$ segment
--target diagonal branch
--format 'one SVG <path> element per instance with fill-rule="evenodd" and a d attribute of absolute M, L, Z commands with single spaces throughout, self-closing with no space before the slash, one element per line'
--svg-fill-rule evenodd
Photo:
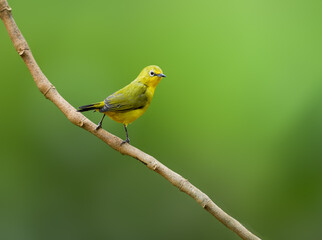
<path fill-rule="evenodd" d="M 161 175 L 177 188 L 190 196 L 205 209 L 231 230 L 237 234 L 243 239 L 259 240 L 260 239 L 249 231 L 235 219 L 230 216 L 215 204 L 208 196 L 193 185 L 189 181 L 167 167 L 158 161 L 153 157 L 128 144 L 121 145 L 122 140 L 103 129 L 95 130 L 96 125 L 80 113 L 63 98 L 42 72 L 35 60 L 26 41 L 17 26 L 12 16 L 10 8 L 6 0 L 0 0 L 0 16 L 17 51 L 27 66 L 39 90 L 46 98 L 53 102 L 72 123 L 88 131 L 99 138 L 111 147 L 122 154 L 130 156 L 142 162 L 150 169 Z"/>

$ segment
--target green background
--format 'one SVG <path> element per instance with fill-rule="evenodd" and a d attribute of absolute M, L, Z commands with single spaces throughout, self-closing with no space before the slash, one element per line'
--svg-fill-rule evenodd
<path fill-rule="evenodd" d="M 146 65 L 158 64 L 167 76 L 158 86 L 151 106 L 141 118 L 128 127 L 132 144 L 155 157 L 170 168 L 182 175 L 211 197 L 218 205 L 263 239 L 317 239 L 321 238 L 322 190 L 322 57 L 322 1 L 277 0 L 269 1 L 248 0 L 242 1 L 119 1 L 33 1 L 9 1 L 15 18 L 42 70 L 66 100 L 76 107 L 101 100 L 133 80 Z M 99 239 L 239 239 L 235 235 L 187 196 L 134 159 L 120 154 L 89 133 L 72 125 L 54 105 L 40 94 L 23 62 L 15 51 L 2 23 L 0 27 L 0 99 L 1 103 L 0 138 L 0 238 L 14 240 Z M 121 124 L 105 119 L 103 128 L 124 139 L 125 135 Z M 101 114 L 89 112 L 84 114 L 97 124 Z"/>

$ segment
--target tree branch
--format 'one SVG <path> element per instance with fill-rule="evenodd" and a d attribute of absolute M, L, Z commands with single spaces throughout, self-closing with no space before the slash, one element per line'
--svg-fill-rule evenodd
<path fill-rule="evenodd" d="M 48 99 L 53 102 L 72 123 L 88 131 L 103 141 L 111 147 L 122 154 L 130 156 L 142 162 L 150 169 L 158 173 L 179 189 L 190 196 L 206 210 L 215 217 L 227 227 L 244 239 L 258 240 L 259 238 L 253 234 L 237 221 L 226 213 L 213 202 L 208 196 L 193 185 L 189 181 L 167 167 L 158 161 L 153 157 L 128 144 L 121 145 L 122 140 L 106 131 L 103 129 L 95 130 L 96 125 L 80 113 L 61 96 L 56 89 L 46 77 L 41 70 L 35 60 L 26 41 L 17 26 L 12 16 L 10 8 L 6 0 L 0 0 L 0 16 L 6 28 L 15 48 L 27 66 L 40 92 Z"/>

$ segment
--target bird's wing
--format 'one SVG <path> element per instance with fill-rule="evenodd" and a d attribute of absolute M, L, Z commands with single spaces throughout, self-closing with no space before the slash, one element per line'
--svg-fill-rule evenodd
<path fill-rule="evenodd" d="M 134 110 L 143 108 L 146 104 L 148 100 L 146 93 L 147 87 L 144 85 L 140 83 L 131 83 L 122 89 L 114 93 L 108 97 L 104 100 L 105 104 L 105 106 L 99 111 L 102 112 L 112 111 L 115 112 L 121 112 Z"/>

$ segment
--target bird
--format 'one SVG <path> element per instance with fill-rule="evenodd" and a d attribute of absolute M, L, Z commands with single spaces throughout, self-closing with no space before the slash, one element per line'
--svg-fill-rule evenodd
<path fill-rule="evenodd" d="M 122 123 L 124 127 L 126 135 L 126 139 L 122 141 L 121 145 L 125 143 L 130 143 L 129 134 L 128 136 L 127 126 L 134 121 L 140 117 L 149 107 L 153 97 L 155 90 L 161 79 L 166 77 L 160 67 L 155 65 L 151 65 L 144 68 L 140 73 L 136 79 L 129 84 L 123 88 L 115 92 L 100 102 L 95 103 L 78 107 L 78 112 L 83 112 L 93 110 L 104 114 L 102 117 L 96 128 L 97 131 L 102 127 L 102 123 L 106 115 L 110 117 L 113 120 L 119 123 Z"/>

